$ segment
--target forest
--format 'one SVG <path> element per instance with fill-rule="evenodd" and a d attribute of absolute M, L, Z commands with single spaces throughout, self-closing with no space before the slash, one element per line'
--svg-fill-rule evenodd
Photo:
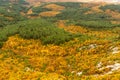
<path fill-rule="evenodd" d="M 95 3 L 70 2 L 52 2 L 46 3 L 42 2 L 38 5 L 29 3 L 24 0 L 18 0 L 14 2 L 7 0 L 0 0 L 0 80 L 119 80 L 120 78 L 120 57 L 119 59 L 120 53 L 120 4 Z"/>

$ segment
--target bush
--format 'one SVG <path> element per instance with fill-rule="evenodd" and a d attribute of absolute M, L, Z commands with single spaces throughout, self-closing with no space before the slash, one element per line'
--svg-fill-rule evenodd
<path fill-rule="evenodd" d="M 3 42 L 0 42 L 0 48 L 2 48 L 3 44 Z"/>
<path fill-rule="evenodd" d="M 117 5 L 111 4 L 109 5 L 101 6 L 100 9 L 104 10 L 104 11 L 108 9 L 113 10 L 111 11 L 116 11 L 120 12 L 120 5 Z"/>
<path fill-rule="evenodd" d="M 90 28 L 97 29 L 107 29 L 115 27 L 120 26 L 120 25 L 116 24 L 112 24 L 111 22 L 107 21 L 79 21 L 81 22 L 76 22 L 76 25 L 78 25 Z"/>
<path fill-rule="evenodd" d="M 52 11 L 50 9 L 44 8 L 41 6 L 37 7 L 33 7 L 32 10 L 34 13 L 38 13 L 48 11 Z"/>
<path fill-rule="evenodd" d="M 24 38 L 31 39 L 39 39 L 41 40 L 43 44 L 56 44 L 58 45 L 65 42 L 70 40 L 74 38 L 76 36 L 72 34 L 68 32 L 67 32 L 63 29 L 58 28 L 53 24 L 45 20 L 41 19 L 36 19 L 38 20 L 31 20 L 23 22 L 25 24 L 20 26 L 23 26 L 21 27 L 20 27 L 19 32 L 20 36 Z"/>
<path fill-rule="evenodd" d="M 9 36 L 14 35 L 18 33 L 18 28 L 20 28 L 16 25 L 9 25 L 5 27 L 4 26 L 1 30 L 0 28 L 0 49 L 2 47 L 3 43 L 7 40 Z"/>
<path fill-rule="evenodd" d="M 77 36 L 75 35 L 65 31 L 64 29 L 61 29 L 55 26 L 56 25 L 52 23 L 47 20 L 40 19 L 36 19 L 34 20 L 29 20 L 23 21 L 13 25 L 9 25 L 0 29 L 1 33 L 0 31 L 0 42 L 1 44 L 7 40 L 9 36 L 13 35 L 18 34 L 22 37 L 28 39 L 37 39 L 41 40 L 43 44 L 56 44 L 58 45 L 65 42 L 70 40 L 74 38 L 75 37 Z"/>
<path fill-rule="evenodd" d="M 66 8 L 80 8 L 80 5 L 83 3 L 73 2 L 56 2 L 55 4 L 62 6 L 64 6 Z"/>
<path fill-rule="evenodd" d="M 18 34 L 18 28 L 19 28 L 18 24 L 14 24 L 16 25 L 9 25 L 5 27 L 4 26 L 1 30 L 0 28 L 0 47 L 2 47 L 3 43 L 7 40 L 9 36 L 13 35 Z"/>
<path fill-rule="evenodd" d="M 88 11 L 89 11 L 89 8 L 72 8 L 70 9 L 65 9 L 61 12 L 62 13 L 55 16 L 55 17 L 61 20 L 61 19 L 64 20 L 75 20 L 86 19 L 85 16 L 87 15 L 83 14 Z M 88 16 L 87 19 L 89 18 Z"/>

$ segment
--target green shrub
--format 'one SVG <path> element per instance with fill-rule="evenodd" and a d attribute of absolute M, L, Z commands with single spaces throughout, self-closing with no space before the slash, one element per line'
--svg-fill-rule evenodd
<path fill-rule="evenodd" d="M 24 2 L 25 4 L 27 3 L 23 0 L 18 0 L 18 3 L 20 4 L 17 4 L 11 3 L 11 5 L 9 0 L 0 0 L 0 15 L 1 13 L 0 20 L 0 26 L 2 26 L 2 27 L 7 25 L 14 24 L 19 21 L 22 21 L 27 19 L 27 17 L 23 16 L 19 13 L 24 12 L 26 13 L 27 12 L 29 8 L 25 6 L 24 7 Z"/>
<path fill-rule="evenodd" d="M 38 13 L 47 11 L 51 11 L 51 9 L 44 8 L 41 6 L 37 6 L 39 7 L 33 7 L 32 10 L 34 13 Z"/>
<path fill-rule="evenodd" d="M 2 48 L 3 44 L 3 42 L 0 42 L 0 48 Z"/>
<path fill-rule="evenodd" d="M 63 29 L 58 28 L 53 24 L 45 20 L 41 19 L 36 19 L 38 20 L 31 20 L 23 22 L 25 24 L 20 26 L 23 26 L 21 27 L 20 27 L 19 32 L 20 36 L 24 38 L 31 39 L 39 39 L 41 40 L 43 44 L 60 44 L 70 40 L 74 38 L 76 36 L 72 34 L 68 32 L 67 32 Z"/>
<path fill-rule="evenodd" d="M 83 3 L 73 2 L 56 2 L 55 4 L 62 6 L 64 6 L 66 8 L 80 8 L 80 5 Z"/>
<path fill-rule="evenodd" d="M 104 11 L 108 9 L 113 10 L 111 11 L 116 11 L 120 12 L 120 5 L 117 5 L 111 4 L 109 5 L 101 6 L 100 9 L 104 10 Z"/>
<path fill-rule="evenodd" d="M 41 40 L 43 44 L 55 44 L 59 45 L 60 44 L 68 41 L 72 39 L 77 36 L 79 35 L 72 34 L 68 32 L 67 32 L 63 29 L 61 29 L 55 26 L 56 25 L 50 22 L 48 21 L 50 20 L 36 19 L 34 20 L 29 20 L 23 21 L 13 25 L 9 25 L 0 29 L 0 42 L 2 47 L 2 43 L 6 41 L 7 40 L 9 36 L 13 35 L 18 34 L 22 37 L 28 39 L 37 39 Z"/>
<path fill-rule="evenodd" d="M 12 35 L 14 35 L 18 33 L 18 28 L 20 28 L 16 25 L 9 25 L 0 30 L 0 41 L 6 41 L 8 39 L 6 38 Z"/>
<path fill-rule="evenodd" d="M 118 24 L 113 24 L 109 21 L 78 21 L 80 22 L 76 22 L 75 25 L 83 26 L 88 28 L 97 29 L 110 29 L 115 27 L 119 27 L 120 25 Z"/>
<path fill-rule="evenodd" d="M 85 17 L 88 15 L 83 14 L 88 11 L 89 11 L 89 8 L 83 8 L 77 7 L 79 8 L 71 8 L 65 9 L 60 12 L 62 13 L 55 16 L 55 17 L 61 20 L 77 20 L 84 19 L 88 19 L 90 17 Z"/>

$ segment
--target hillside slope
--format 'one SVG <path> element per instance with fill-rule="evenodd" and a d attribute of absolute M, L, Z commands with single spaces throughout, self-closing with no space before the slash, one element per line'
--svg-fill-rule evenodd
<path fill-rule="evenodd" d="M 41 19 L 39 20 L 32 20 L 12 26 L 8 26 L 8 28 L 13 28 L 17 27 L 21 24 L 21 28 L 19 28 L 20 34 L 17 29 L 14 30 L 18 32 L 13 33 L 13 30 L 11 31 L 13 36 L 8 37 L 7 41 L 5 42 L 0 50 L 0 68 L 1 74 L 0 72 L 1 77 L 0 79 L 6 80 L 10 79 L 18 79 L 23 80 L 21 79 L 28 80 L 26 79 L 41 80 L 49 80 L 53 79 L 58 80 L 56 79 L 63 80 L 81 80 L 79 79 L 86 80 L 96 80 L 96 76 L 98 80 L 104 80 L 102 79 L 109 80 L 119 80 L 120 72 L 119 74 L 120 68 L 120 59 L 119 61 L 120 53 L 120 44 L 118 36 L 119 36 L 119 31 L 116 30 L 120 30 L 120 28 L 115 28 L 112 30 L 98 31 L 87 29 L 83 27 L 79 26 L 75 26 L 71 25 L 72 26 L 66 26 L 62 21 L 58 23 L 58 25 L 59 29 L 63 29 L 74 34 L 78 34 L 79 33 L 80 35 L 71 40 L 61 44 L 60 45 L 52 44 L 43 45 L 43 43 L 42 39 L 37 39 L 39 38 L 38 34 L 44 36 L 45 33 L 46 35 L 48 31 L 44 31 L 47 27 L 43 27 L 43 33 L 39 33 L 39 32 L 35 33 L 35 32 L 40 30 L 38 30 L 33 29 L 40 26 L 38 23 L 40 23 Z M 63 41 L 64 38 L 68 38 L 68 37 L 65 33 L 64 35 L 60 34 L 62 35 L 55 35 L 52 39 L 59 42 Z M 47 37 L 43 40 L 49 40 L 51 44 L 51 39 L 52 38 Z M 47 24 L 43 24 L 44 26 L 51 25 L 45 22 Z M 27 30 L 30 28 L 28 27 L 34 27 L 31 30 Z M 7 29 L 8 34 L 10 33 L 10 29 Z M 35 25 L 30 25 L 33 24 Z M 29 34 L 26 33 L 28 32 Z M 49 34 L 52 35 L 54 34 Z M 59 38 L 57 37 L 60 36 Z"/>
<path fill-rule="evenodd" d="M 116 3 L 120 2 L 119 0 L 26 0 L 31 3 L 34 2 L 105 2 L 112 3 Z"/>
<path fill-rule="evenodd" d="M 14 2 L 11 3 L 4 0 L 3 3 L 0 3 L 0 80 L 119 80 L 120 78 L 120 6 L 119 4 L 93 3 L 69 2 L 53 2 L 47 3 L 41 2 L 37 4 L 37 0 L 33 4 L 32 0 L 31 0 L 31 4 L 24 2 L 24 0 L 20 3 Z M 16 0 L 14 1 L 20 1 Z"/>

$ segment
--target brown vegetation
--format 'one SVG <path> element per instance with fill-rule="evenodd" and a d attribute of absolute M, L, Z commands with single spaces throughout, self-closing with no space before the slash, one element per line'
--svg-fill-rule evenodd
<path fill-rule="evenodd" d="M 56 11 L 63 10 L 65 7 L 54 4 L 50 4 L 43 7 L 45 8 L 52 9 L 54 11 Z"/>
<path fill-rule="evenodd" d="M 49 11 L 45 12 L 41 12 L 39 15 L 44 17 L 48 17 L 55 16 L 61 12 L 58 11 Z"/>

